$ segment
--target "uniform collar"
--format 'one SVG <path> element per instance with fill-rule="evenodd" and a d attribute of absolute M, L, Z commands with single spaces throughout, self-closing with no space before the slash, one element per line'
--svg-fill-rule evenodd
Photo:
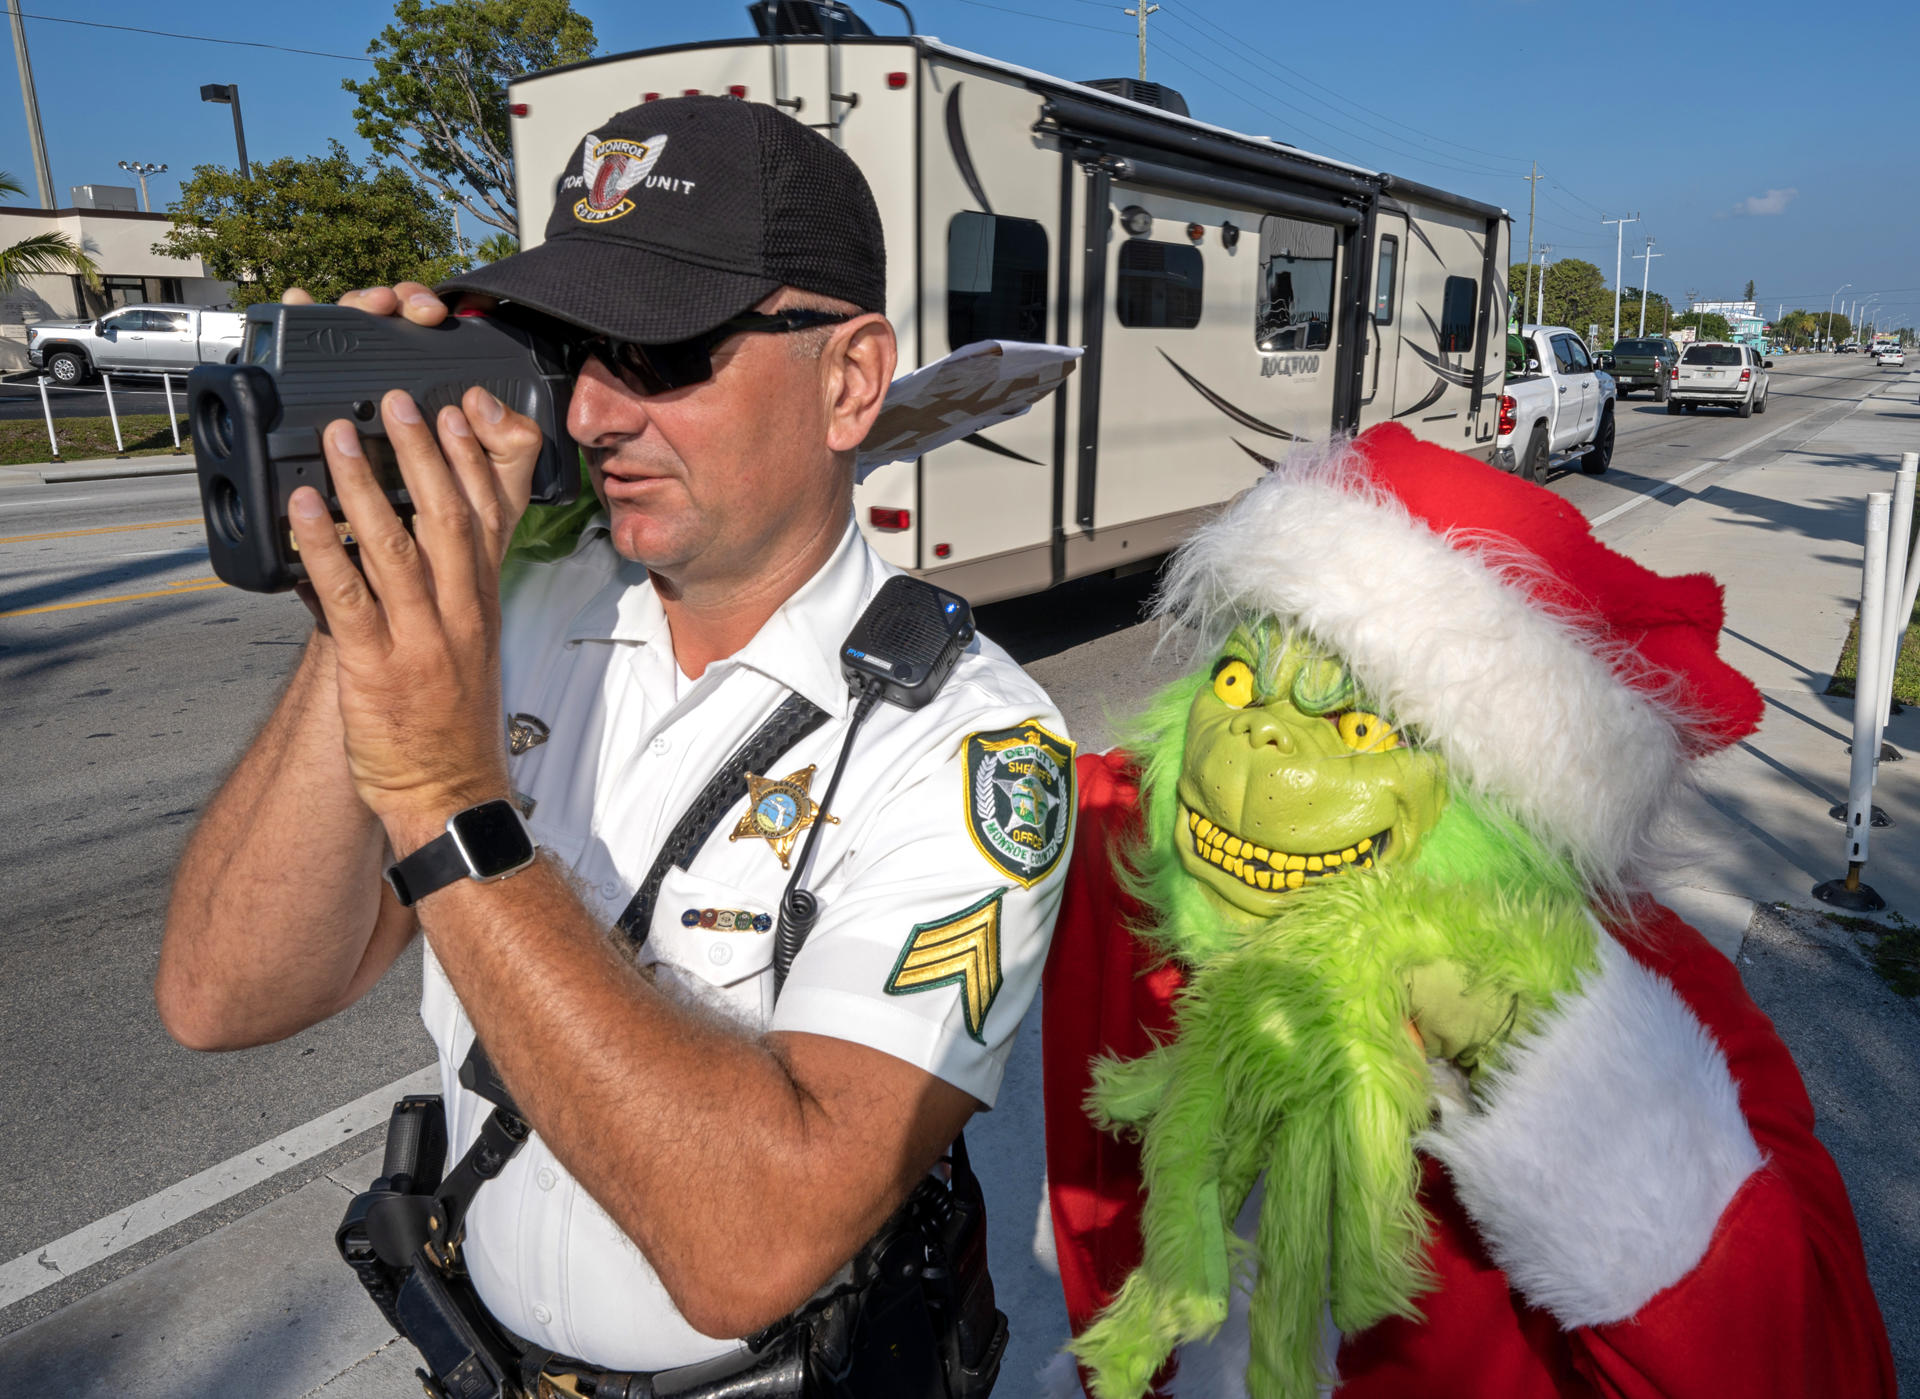
<path fill-rule="evenodd" d="M 843 717 L 848 705 L 847 685 L 838 667 L 838 653 L 874 586 L 875 559 L 850 518 L 838 545 L 825 564 L 780 607 L 746 645 L 711 668 L 708 675 L 741 665 L 757 671 L 798 693 L 833 716 Z M 670 635 L 664 610 L 644 565 L 620 558 L 613 550 L 604 515 L 589 524 L 575 555 L 601 554 L 609 574 L 606 583 L 572 618 L 565 640 L 670 646 Z"/>

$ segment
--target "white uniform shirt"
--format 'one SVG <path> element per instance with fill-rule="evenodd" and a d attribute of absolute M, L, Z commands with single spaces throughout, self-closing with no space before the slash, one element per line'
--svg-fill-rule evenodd
<path fill-rule="evenodd" d="M 779 899 L 789 877 L 769 839 L 736 832 L 752 798 L 735 803 L 687 869 L 667 872 L 640 957 L 666 992 L 720 1009 L 752 1028 L 813 1033 L 863 1043 L 920 1067 L 992 1106 L 1018 1024 L 1039 984 L 1071 841 L 1073 757 L 1056 707 L 998 646 L 981 638 L 970 646 L 937 697 L 917 712 L 880 702 L 860 730 L 815 852 L 808 882 L 822 912 L 774 1008 L 771 964 Z M 823 797 L 853 709 L 837 660 L 841 641 L 892 570 L 851 525 L 832 559 L 737 653 L 690 682 L 677 670 L 664 612 L 643 568 L 616 555 L 602 521 L 559 563 L 510 565 L 505 583 L 502 655 L 505 710 L 544 722 L 550 737 L 511 761 L 514 786 L 537 803 L 528 821 L 539 844 L 572 869 L 608 927 L 620 916 L 689 802 L 789 693 L 803 694 L 830 717 L 756 776 L 780 780 L 814 766 L 808 796 Z M 699 1334 L 676 1311 L 650 1264 L 534 1134 L 475 1198 L 463 1255 L 480 1294 L 499 1321 L 541 1346 L 616 1370 L 650 1371 L 698 1362 L 738 1345 Z M 427 952 L 421 1014 L 439 1052 L 453 1161 L 466 1151 L 492 1107 L 456 1081 L 475 1032 L 432 952 Z M 763 810 L 778 818 L 784 795 L 775 791 Z"/>

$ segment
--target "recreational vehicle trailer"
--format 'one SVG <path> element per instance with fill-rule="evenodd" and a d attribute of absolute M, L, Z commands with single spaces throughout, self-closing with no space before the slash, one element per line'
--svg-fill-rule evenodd
<path fill-rule="evenodd" d="M 705 93 L 773 103 L 835 139 L 867 173 L 883 220 L 889 263 L 888 313 L 899 334 L 903 372 L 979 339 L 1043 341 L 1085 348 L 1077 374 L 1032 412 L 871 476 L 858 489 L 858 518 L 885 559 L 980 602 L 1039 591 L 1074 577 L 1142 565 L 1167 551 L 1292 444 L 1395 420 L 1435 443 L 1491 458 L 1502 387 L 1509 219 L 1498 207 L 1188 118 L 1176 93 L 1123 79 L 1094 85 L 1070 82 L 918 37 L 880 37 L 829 24 L 824 32 L 665 47 L 593 60 L 520 79 L 510 89 L 521 246 L 538 243 L 562 178 L 595 120 L 660 96 Z"/>

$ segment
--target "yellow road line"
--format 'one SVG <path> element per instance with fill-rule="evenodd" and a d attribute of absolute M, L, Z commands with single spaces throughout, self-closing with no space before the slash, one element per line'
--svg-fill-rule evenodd
<path fill-rule="evenodd" d="M 225 586 L 219 579 L 194 579 L 172 584 L 159 590 L 80 601 L 46 605 L 14 610 L 0 613 L 0 619 L 82 608 L 136 600 L 176 596 L 183 593 L 210 589 Z"/>
<path fill-rule="evenodd" d="M 189 519 L 139 524 L 38 533 L 9 537 L 0 537 L 0 545 L 24 542 L 97 535 L 111 533 L 168 528 L 202 523 L 199 517 Z"/>

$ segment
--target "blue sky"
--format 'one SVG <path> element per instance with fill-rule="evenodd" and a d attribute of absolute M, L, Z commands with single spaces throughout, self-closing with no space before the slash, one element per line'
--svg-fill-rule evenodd
<path fill-rule="evenodd" d="M 1542 0 L 1375 0 L 1371 4 L 1252 0 L 1164 0 L 1149 21 L 1149 76 L 1181 88 L 1196 116 L 1495 201 L 1516 213 L 1516 248 L 1525 246 L 1529 160 L 1543 168 L 1536 237 L 1613 273 L 1614 232 L 1601 217 L 1641 213 L 1625 231 L 1629 254 L 1657 238 L 1651 285 L 1676 299 L 1737 297 L 1750 277 L 1769 316 L 1780 302 L 1823 307 L 1838 284 L 1853 283 L 1841 300 L 1878 291 L 1895 324 L 1920 324 L 1920 194 L 1911 103 L 1920 51 L 1920 5 L 1757 0 L 1731 6 L 1665 0 L 1614 6 Z M 175 195 L 177 173 L 234 158 L 228 110 L 198 101 L 200 83 L 240 83 L 252 156 L 316 153 L 334 136 L 361 152 L 340 78 L 367 71 L 364 63 L 28 19 L 27 26 L 55 184 L 132 183 L 117 160 L 167 162 L 172 170 L 149 181 L 158 208 Z M 908 0 L 922 31 L 965 47 L 1071 78 L 1134 73 L 1137 41 L 1121 0 Z M 205 0 L 167 8 L 128 0 L 21 0 L 24 12 L 357 55 L 391 16 L 391 0 Z M 607 53 L 749 32 L 742 0 L 577 0 Z M 31 165 L 16 85 L 0 95 L 0 165 L 32 189 Z M 877 30 L 898 32 L 899 13 L 872 0 L 854 1 Z"/>

